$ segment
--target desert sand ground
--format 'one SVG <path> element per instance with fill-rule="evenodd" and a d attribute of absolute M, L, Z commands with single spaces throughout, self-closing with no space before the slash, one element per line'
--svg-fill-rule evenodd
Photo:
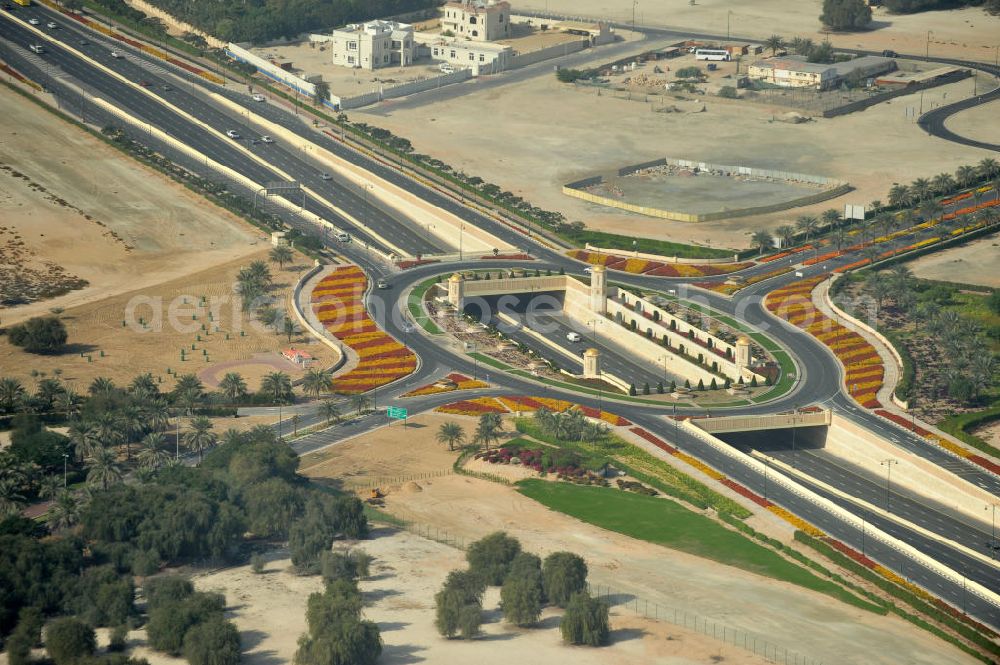
<path fill-rule="evenodd" d="M 538 628 L 518 629 L 505 624 L 498 609 L 499 589 L 489 589 L 483 602 L 486 615 L 482 638 L 469 642 L 441 638 L 434 628 L 433 596 L 450 570 L 466 567 L 462 551 L 405 532 L 377 529 L 373 538 L 356 544 L 374 557 L 371 579 L 360 582 L 365 601 L 364 616 L 379 625 L 385 645 L 379 665 L 397 665 L 420 662 L 449 665 L 477 662 L 487 665 L 504 665 L 511 662 L 543 663 L 567 660 L 584 665 L 614 665 L 641 662 L 667 663 L 677 665 L 712 662 L 715 655 L 737 665 L 765 662 L 745 651 L 671 624 L 643 619 L 625 607 L 614 607 L 611 620 L 612 645 L 599 649 L 563 647 L 558 630 L 560 610 L 545 610 Z M 230 615 L 240 629 L 244 650 L 243 662 L 249 665 L 268 665 L 292 662 L 298 636 L 306 630 L 305 605 L 308 594 L 323 590 L 320 577 L 300 577 L 291 573 L 287 551 L 272 552 L 264 573 L 256 576 L 244 565 L 196 577 L 197 589 L 224 593 L 230 606 Z M 152 665 L 182 662 L 142 648 L 142 631 L 135 632 L 136 654 L 149 658 Z"/>
<path fill-rule="evenodd" d="M 599 529 L 547 509 L 506 486 L 458 475 L 445 475 L 389 487 L 385 510 L 414 523 L 429 526 L 450 538 L 468 542 L 500 528 L 518 537 L 527 549 L 543 554 L 562 549 L 583 553 L 591 570 L 591 581 L 640 598 L 641 603 L 693 612 L 730 627 L 748 631 L 819 661 L 845 663 L 967 663 L 966 656 L 895 618 L 873 616 L 824 596 L 729 567 Z M 385 477 L 404 477 L 448 469 L 455 455 L 433 439 L 439 422 L 450 418 L 463 425 L 468 433 L 475 426 L 472 418 L 432 416 L 417 417 L 416 421 L 427 426 L 407 431 L 385 428 L 305 457 L 301 464 L 306 475 L 318 480 L 322 475 L 336 484 L 341 473 L 350 478 L 369 470 Z M 763 526 L 754 516 L 753 527 Z"/>
<path fill-rule="evenodd" d="M 952 117 L 946 124 L 947 128 L 961 135 L 981 141 L 1000 144 L 1000 101 L 994 101 L 962 112 Z"/>
<path fill-rule="evenodd" d="M 988 15 L 981 8 L 928 12 L 909 15 L 891 15 L 883 8 L 873 8 L 873 30 L 843 34 L 822 32 L 818 18 L 822 10 L 822 0 L 745 0 L 735 3 L 730 0 L 698 0 L 694 5 L 685 0 L 671 0 L 667 2 L 639 2 L 635 6 L 636 25 L 684 28 L 699 32 L 726 34 L 728 23 L 731 34 L 762 40 L 776 33 L 787 39 L 797 36 L 809 37 L 817 41 L 828 39 L 837 47 L 876 50 L 891 49 L 903 53 L 923 54 L 928 48 L 932 55 L 994 62 L 996 55 L 996 32 L 1000 25 L 1000 19 Z M 602 18 L 625 24 L 631 23 L 633 7 L 631 0 L 518 0 L 514 8 L 561 14 Z"/>
<path fill-rule="evenodd" d="M 265 244 L 259 231 L 155 172 L 135 162 L 5 88 L 0 90 L 0 102 L 5 118 L 0 134 L 0 213 L 0 269 L 14 258 L 8 243 L 17 235 L 24 243 L 26 268 L 45 269 L 46 261 L 90 282 L 88 287 L 51 300 L 2 310 L 1 317 L 5 326 L 46 311 L 51 307 L 70 307 L 118 293 L 158 283 L 260 251 Z"/>
<path fill-rule="evenodd" d="M 492 181 L 543 208 L 561 211 L 571 221 L 580 220 L 595 228 L 621 233 L 727 247 L 747 247 L 753 229 L 776 226 L 807 212 L 815 213 L 853 203 L 866 204 L 875 199 L 884 200 L 891 184 L 955 169 L 991 155 L 988 151 L 952 144 L 928 136 L 906 115 L 908 107 L 919 107 L 919 98 L 910 95 L 843 117 L 799 124 L 774 121 L 790 109 L 704 98 L 705 113 L 655 113 L 649 103 L 596 95 L 595 89 L 577 89 L 546 73 L 511 85 L 473 91 L 440 104 L 415 99 L 390 102 L 349 113 L 352 119 L 387 128 L 411 140 L 417 152 L 432 154 L 456 168 Z M 763 216 L 693 224 L 649 218 L 584 202 L 560 193 L 563 183 L 665 155 L 721 163 L 785 169 L 831 177 L 848 182 L 857 189 L 849 194 L 814 206 Z M 924 109 L 971 95 L 973 81 L 964 81 L 924 92 Z M 482 109 L 490 109 L 489 131 L 483 131 Z M 652 74 L 652 63 L 636 71 Z M 603 63 L 599 55 L 591 64 Z"/>
<path fill-rule="evenodd" d="M 1000 241 L 995 234 L 961 246 L 927 255 L 907 264 L 916 276 L 920 278 L 981 285 L 1000 289 L 1000 273 L 996 268 L 996 260 L 999 253 Z"/>
<path fill-rule="evenodd" d="M 288 338 L 271 328 L 267 329 L 232 304 L 234 279 L 240 268 L 255 259 L 266 259 L 266 251 L 258 247 L 256 253 L 197 273 L 66 309 L 60 316 L 67 328 L 70 350 L 54 357 L 29 354 L 0 337 L 0 374 L 24 379 L 30 391 L 33 370 L 51 376 L 61 369 L 61 378 L 78 392 L 84 392 L 92 379 L 98 376 L 110 377 L 120 385 L 147 371 L 162 380 L 161 389 L 168 390 L 174 385 L 168 367 L 179 374 L 196 373 L 210 389 L 225 372 L 240 372 L 251 390 L 256 390 L 261 377 L 268 372 L 282 371 L 297 379 L 304 370 L 277 355 L 289 345 Z M 281 269 L 273 266 L 275 307 L 286 312 L 286 299 L 308 260 L 298 254 L 296 262 Z M 291 345 L 308 351 L 325 367 L 337 360 L 332 350 L 301 331 L 292 338 Z M 213 298 L 221 302 L 210 319 Z M 151 324 L 145 331 L 139 323 L 140 317 Z M 180 349 L 184 348 L 187 360 L 180 361 Z M 153 311 L 160 313 L 160 325 L 155 322 Z M 202 296 L 206 298 L 207 306 L 198 307 Z"/>

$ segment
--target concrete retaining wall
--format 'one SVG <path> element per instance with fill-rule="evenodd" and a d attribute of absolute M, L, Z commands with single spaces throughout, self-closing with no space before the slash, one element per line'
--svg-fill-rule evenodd
<path fill-rule="evenodd" d="M 711 446 L 717 451 L 762 474 L 767 473 L 770 482 L 783 486 L 801 499 L 809 502 L 842 521 L 855 526 L 860 530 L 862 526 L 860 519 L 845 509 L 825 498 L 818 495 L 794 480 L 772 468 L 768 469 L 763 461 L 756 459 L 741 452 L 698 427 L 691 421 L 684 421 L 680 426 L 706 444 Z M 905 556 L 957 584 L 963 585 L 968 591 L 984 599 L 995 607 L 1000 607 L 1000 595 L 952 570 L 943 564 L 929 557 L 910 545 L 887 534 L 869 523 L 865 528 L 866 535 L 883 543 Z"/>
<path fill-rule="evenodd" d="M 671 158 L 665 158 L 623 167 L 618 170 L 618 176 L 624 176 L 642 169 L 662 165 L 670 165 L 723 172 L 730 175 L 744 175 L 803 181 L 828 187 L 822 191 L 775 204 L 699 214 L 665 210 L 653 207 L 636 205 L 617 199 L 595 195 L 579 189 L 597 184 L 603 180 L 599 177 L 587 178 L 563 185 L 562 192 L 566 195 L 601 205 L 613 207 L 648 216 L 686 222 L 703 222 L 769 213 L 813 204 L 840 196 L 852 190 L 849 184 L 821 176 L 735 165 L 724 165 Z"/>
<path fill-rule="evenodd" d="M 511 58 L 508 68 L 517 68 L 527 66 L 535 63 L 581 51 L 589 45 L 589 39 L 582 39 L 578 41 L 567 42 L 528 52 L 518 53 Z"/>
<path fill-rule="evenodd" d="M 832 411 L 828 409 L 818 412 L 796 413 L 767 415 L 727 416 L 709 418 L 692 421 L 695 425 L 707 432 L 714 433 L 781 428 L 826 426 L 830 425 L 832 420 Z"/>
<path fill-rule="evenodd" d="M 283 69 L 258 56 L 236 43 L 229 43 L 224 50 L 227 55 L 235 60 L 253 65 L 261 73 L 275 81 L 309 98 L 313 98 L 315 94 L 315 85 L 290 72 Z M 324 105 L 333 110 L 340 109 L 340 98 L 335 95 L 331 94 L 330 99 L 322 101 Z"/>
<path fill-rule="evenodd" d="M 899 463 L 893 466 L 891 477 L 893 489 L 905 488 L 907 493 L 928 499 L 947 507 L 989 528 L 989 515 L 982 507 L 997 499 L 984 490 L 954 474 L 873 434 L 842 417 L 835 415 L 827 437 L 825 449 L 830 453 L 877 476 L 885 477 L 885 468 L 879 463 L 887 458 L 895 459 Z"/>

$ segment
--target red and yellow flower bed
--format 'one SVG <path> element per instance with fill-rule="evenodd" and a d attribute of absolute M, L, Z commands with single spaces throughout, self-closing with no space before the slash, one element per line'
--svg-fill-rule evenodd
<path fill-rule="evenodd" d="M 358 394 L 388 384 L 413 372 L 417 364 L 416 356 L 405 346 L 380 330 L 369 316 L 364 306 L 363 300 L 367 279 L 363 271 L 356 266 L 343 266 L 337 268 L 318 283 L 311 293 L 311 299 L 316 316 L 327 330 L 358 355 L 359 363 L 352 370 L 333 379 L 332 386 L 334 391 L 345 394 Z"/>
<path fill-rule="evenodd" d="M 808 332 L 832 351 L 844 367 L 845 373 L 844 382 L 849 394 L 860 404 L 868 408 L 877 408 L 881 406 L 876 397 L 882 386 L 884 375 L 884 365 L 876 349 L 859 334 L 848 329 L 819 311 L 812 301 L 811 292 L 827 276 L 821 276 L 800 280 L 772 292 L 766 297 L 765 305 L 773 314 Z"/>
<path fill-rule="evenodd" d="M 845 252 L 842 250 L 837 250 L 803 261 L 803 265 L 809 266 L 841 256 Z"/>
<path fill-rule="evenodd" d="M 621 416 L 559 399 L 530 396 L 500 396 L 495 398 L 485 397 L 451 403 L 437 408 L 438 412 L 451 414 L 477 416 L 485 413 L 518 414 L 537 411 L 542 408 L 559 413 L 578 408 L 588 418 L 599 419 L 613 426 L 632 426 L 631 422 Z"/>
<path fill-rule="evenodd" d="M 437 412 L 458 415 L 478 416 L 488 413 L 494 413 L 503 414 L 508 413 L 507 408 L 495 399 L 491 397 L 482 397 L 469 400 L 463 400 L 447 404 L 439 407 L 434 410 Z"/>
<path fill-rule="evenodd" d="M 401 396 L 404 397 L 412 397 L 436 394 L 456 391 L 482 388 L 486 388 L 489 384 L 482 381 L 476 380 L 459 373 L 452 373 L 447 375 L 446 380 L 420 387 Z"/>
<path fill-rule="evenodd" d="M 760 259 L 760 262 L 767 263 L 782 259 L 804 251 L 814 249 L 813 245 L 809 244 L 802 246 L 793 248 L 779 252 Z"/>
<path fill-rule="evenodd" d="M 635 274 L 645 274 L 654 276 L 677 277 L 700 277 L 727 274 L 745 269 L 754 266 L 753 262 L 710 264 L 667 263 L 635 257 L 628 257 L 577 250 L 573 250 L 566 253 L 572 258 L 594 265 L 603 265 L 612 270 L 617 270 Z"/>

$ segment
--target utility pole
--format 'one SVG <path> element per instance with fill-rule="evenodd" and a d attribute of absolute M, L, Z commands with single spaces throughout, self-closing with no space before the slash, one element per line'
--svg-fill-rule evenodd
<path fill-rule="evenodd" d="M 68 454 L 64 453 L 63 455 L 64 461 L 64 490 L 67 486 L 67 470 Z"/>
<path fill-rule="evenodd" d="M 890 506 L 891 484 L 891 469 L 893 464 L 898 464 L 898 460 L 890 458 L 881 461 L 880 464 L 886 467 L 887 471 L 886 492 L 886 511 L 891 513 Z"/>
<path fill-rule="evenodd" d="M 797 403 L 793 408 L 792 423 L 792 464 L 793 468 L 797 468 L 796 432 L 796 420 L 798 409 Z"/>

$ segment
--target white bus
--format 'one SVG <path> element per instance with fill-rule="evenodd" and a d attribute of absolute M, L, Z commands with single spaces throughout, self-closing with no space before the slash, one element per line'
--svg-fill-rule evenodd
<path fill-rule="evenodd" d="M 723 61 L 729 61 L 731 58 L 729 51 L 724 49 L 696 49 L 695 54 L 696 60 Z"/>

